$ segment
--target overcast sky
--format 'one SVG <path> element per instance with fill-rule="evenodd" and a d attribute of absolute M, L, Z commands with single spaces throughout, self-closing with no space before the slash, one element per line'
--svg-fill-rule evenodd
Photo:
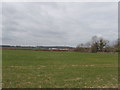
<path fill-rule="evenodd" d="M 112 2 L 111 4 L 110 2 L 106 3 L 105 2 L 101 3 L 100 2 L 88 3 L 78 2 L 74 3 L 70 2 L 63 3 L 57 2 L 59 3 L 52 2 L 48 2 L 42 3 L 44 2 L 35 3 L 31 2 L 25 3 L 15 3 L 13 2 L 9 3 L 7 2 L 2 4 L 2 11 L 3 9 L 2 16 L 2 22 L 3 20 L 2 27 L 2 38 L 3 44 L 18 45 L 58 45 L 75 46 L 81 43 L 85 43 L 90 40 L 92 36 L 99 36 L 111 41 L 116 40 L 118 36 L 118 28 L 117 23 L 118 25 L 118 3 Z"/>

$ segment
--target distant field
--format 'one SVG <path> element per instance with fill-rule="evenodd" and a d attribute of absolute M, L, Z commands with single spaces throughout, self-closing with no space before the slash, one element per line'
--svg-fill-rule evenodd
<path fill-rule="evenodd" d="M 3 88 L 91 88 L 89 87 L 98 88 L 115 88 L 117 87 L 118 79 L 117 70 L 118 59 L 118 55 L 116 54 L 103 54 L 89 53 L 69 52 L 61 52 L 43 51 L 15 50 L 3 50 L 2 56 L 3 64 Z"/>

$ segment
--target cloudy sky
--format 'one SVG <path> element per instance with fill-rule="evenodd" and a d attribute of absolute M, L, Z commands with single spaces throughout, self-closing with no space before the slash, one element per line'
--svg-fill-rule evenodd
<path fill-rule="evenodd" d="M 74 3 L 70 2 L 56 2 L 58 3 L 52 2 L 44 2 L 46 3 L 41 2 L 35 3 L 37 2 L 29 2 L 24 3 L 26 2 L 13 3 L 15 2 L 5 3 L 6 2 L 2 3 L 2 22 L 2 43 L 4 44 L 17 45 L 58 45 L 75 46 L 81 43 L 85 43 L 90 40 L 92 36 L 99 36 L 111 41 L 116 40 L 118 36 L 118 26 L 117 28 L 118 20 L 118 7 L 118 3 L 112 2 L 103 3 L 97 2 L 83 3 L 85 2 L 78 2 Z"/>

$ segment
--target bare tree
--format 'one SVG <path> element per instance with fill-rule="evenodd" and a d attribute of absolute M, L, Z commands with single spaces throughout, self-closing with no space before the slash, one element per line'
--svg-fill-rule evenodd
<path fill-rule="evenodd" d="M 99 37 L 95 36 L 93 36 L 92 39 L 91 50 L 92 52 L 96 52 L 101 51 L 102 52 L 104 48 L 105 48 L 109 41 Z"/>
<path fill-rule="evenodd" d="M 93 52 L 97 52 L 99 48 L 97 47 L 99 47 L 98 44 L 99 38 L 97 36 L 93 36 L 91 42 L 91 51 Z"/>
<path fill-rule="evenodd" d="M 99 41 L 99 51 L 101 51 L 102 53 L 104 47 L 105 49 L 106 47 L 109 42 L 108 40 L 104 40 L 102 37 Z"/>

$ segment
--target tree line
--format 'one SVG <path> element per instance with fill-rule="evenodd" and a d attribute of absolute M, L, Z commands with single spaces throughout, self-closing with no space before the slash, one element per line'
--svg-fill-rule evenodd
<path fill-rule="evenodd" d="M 109 41 L 101 37 L 94 36 L 90 39 L 92 40 L 90 41 L 85 44 L 82 43 L 76 46 L 75 51 L 86 52 L 94 52 L 92 53 L 101 52 L 119 52 L 120 50 L 120 43 L 119 45 L 120 39 L 116 40 L 114 44 L 110 45 Z"/>

